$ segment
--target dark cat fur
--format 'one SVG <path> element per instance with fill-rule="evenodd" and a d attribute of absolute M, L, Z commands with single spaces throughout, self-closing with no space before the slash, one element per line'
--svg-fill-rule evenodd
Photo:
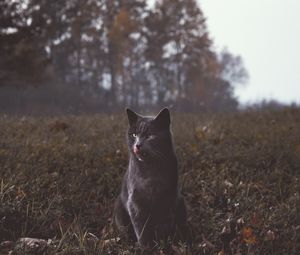
<path fill-rule="evenodd" d="M 139 115 L 127 108 L 127 112 L 129 123 L 128 135 L 129 165 L 124 177 L 122 185 L 121 192 L 116 201 L 114 214 L 115 222 L 119 230 L 133 240 L 138 241 L 139 245 L 143 247 L 153 247 L 155 241 L 163 240 L 165 242 L 169 236 L 173 240 L 180 236 L 185 235 L 186 223 L 186 209 L 184 201 L 178 189 L 178 172 L 177 159 L 173 149 L 172 136 L 170 130 L 170 115 L 169 111 L 166 107 L 155 117 L 144 117 Z M 138 146 L 139 150 L 135 147 Z"/>

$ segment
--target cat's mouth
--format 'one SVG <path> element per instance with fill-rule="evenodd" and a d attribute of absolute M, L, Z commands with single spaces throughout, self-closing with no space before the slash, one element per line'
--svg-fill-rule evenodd
<path fill-rule="evenodd" d="M 134 151 L 134 154 L 136 158 L 140 161 L 144 161 L 146 156 L 146 153 L 143 151 Z"/>

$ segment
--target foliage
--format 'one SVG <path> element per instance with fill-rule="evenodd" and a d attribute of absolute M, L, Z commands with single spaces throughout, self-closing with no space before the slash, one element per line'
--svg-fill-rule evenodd
<path fill-rule="evenodd" d="M 97 107 L 106 110 L 119 109 L 125 105 L 147 109 L 164 104 L 174 104 L 178 109 L 190 111 L 208 109 L 221 111 L 236 109 L 237 102 L 232 93 L 235 83 L 244 82 L 247 76 L 240 57 L 236 57 L 228 52 L 219 54 L 215 51 L 207 29 L 204 15 L 195 0 L 169 0 L 157 1 L 153 8 L 148 7 L 145 1 L 135 0 L 112 1 L 108 0 L 74 0 L 53 2 L 44 0 L 12 1 L 4 0 L 0 3 L 1 10 L 0 17 L 0 55 L 0 86 L 16 87 L 26 88 L 30 86 L 61 85 L 62 89 L 66 86 L 83 97 L 100 102 Z M 16 100 L 8 101 L 4 97 L 0 100 L 22 112 L 22 107 L 18 107 Z M 26 100 L 37 104 L 36 109 L 40 103 L 26 94 Z M 49 89 L 49 97 L 56 98 L 58 94 Z M 74 97 L 72 106 L 76 105 L 78 97 Z M 60 104 L 62 108 L 66 107 L 62 100 Z M 87 105 L 90 100 L 84 100 Z"/>
<path fill-rule="evenodd" d="M 300 197 L 299 169 L 300 163 L 300 111 L 292 108 L 276 112 L 247 112 L 235 114 L 202 116 L 194 114 L 175 114 L 173 120 L 174 138 L 181 171 L 181 188 L 188 205 L 189 222 L 193 231 L 193 246 L 188 252 L 183 244 L 177 247 L 178 254 L 298 254 L 300 241 L 299 223 Z M 0 121 L 0 242 L 7 240 L 15 241 L 20 237 L 50 238 L 53 243 L 53 250 L 49 250 L 49 254 L 131 254 L 135 252 L 135 247 L 123 240 L 119 241 L 111 223 L 114 200 L 119 192 L 121 180 L 127 165 L 127 151 L 125 140 L 126 121 L 123 115 L 103 115 L 51 118 L 15 118 L 2 115 Z"/>

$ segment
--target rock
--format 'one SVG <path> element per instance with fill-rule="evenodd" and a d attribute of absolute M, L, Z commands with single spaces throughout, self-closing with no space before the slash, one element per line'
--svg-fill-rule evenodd
<path fill-rule="evenodd" d="M 14 242 L 10 241 L 4 241 L 0 243 L 0 254 L 9 254 L 9 252 L 13 250 L 14 244 Z"/>
<path fill-rule="evenodd" d="M 47 240 L 32 238 L 21 238 L 17 240 L 15 247 L 12 254 L 17 255 L 26 254 L 30 254 L 39 255 L 46 254 L 46 252 L 49 246 L 49 242 L 45 241 Z"/>
<path fill-rule="evenodd" d="M 113 244 L 117 244 L 120 240 L 120 238 L 118 237 L 116 238 L 107 239 L 103 241 L 103 245 L 105 246 Z"/>

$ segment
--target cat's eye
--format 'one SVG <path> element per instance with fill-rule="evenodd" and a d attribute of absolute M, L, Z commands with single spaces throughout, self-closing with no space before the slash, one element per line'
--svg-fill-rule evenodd
<path fill-rule="evenodd" d="M 134 133 L 133 133 L 130 135 L 134 138 L 136 138 L 138 136 Z"/>

